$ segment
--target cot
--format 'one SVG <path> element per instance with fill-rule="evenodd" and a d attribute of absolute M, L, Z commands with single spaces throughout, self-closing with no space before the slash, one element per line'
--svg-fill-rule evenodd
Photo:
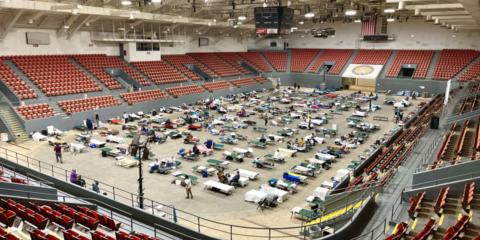
<path fill-rule="evenodd" d="M 211 180 L 207 180 L 209 181 L 204 182 L 204 188 L 210 190 L 220 192 L 225 194 L 228 195 L 232 194 L 234 190 L 234 187 L 226 184 L 221 183 L 217 181 Z"/>

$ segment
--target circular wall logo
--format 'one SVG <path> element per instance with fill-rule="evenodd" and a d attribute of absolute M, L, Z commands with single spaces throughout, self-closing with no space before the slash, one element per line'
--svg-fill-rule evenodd
<path fill-rule="evenodd" d="M 373 72 L 374 70 L 374 68 L 370 66 L 366 65 L 359 65 L 361 66 L 357 66 L 351 70 L 353 71 L 352 72 L 357 75 L 367 75 Z"/>

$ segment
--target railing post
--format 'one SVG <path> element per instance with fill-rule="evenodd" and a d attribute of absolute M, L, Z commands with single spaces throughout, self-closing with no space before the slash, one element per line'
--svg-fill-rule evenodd
<path fill-rule="evenodd" d="M 38 161 L 39 169 L 40 174 L 41 172 L 41 163 L 42 162 Z"/>
<path fill-rule="evenodd" d="M 131 193 L 131 200 L 132 206 L 134 209 L 134 200 L 133 193 Z"/>
<path fill-rule="evenodd" d="M 115 187 L 113 186 L 112 188 L 113 200 L 117 199 L 116 198 Z"/>
<path fill-rule="evenodd" d="M 52 175 L 53 178 L 54 176 L 54 167 L 55 166 L 51 165 Z"/>
<path fill-rule="evenodd" d="M 234 239 L 233 238 L 233 225 L 230 225 L 230 240 Z M 270 240 L 270 237 L 269 238 Z"/>
<path fill-rule="evenodd" d="M 268 237 L 269 235 L 268 239 L 271 239 L 271 228 L 268 228 Z"/>
<path fill-rule="evenodd" d="M 68 181 L 68 172 L 65 168 L 65 177 L 67 183 Z"/>
<path fill-rule="evenodd" d="M 200 229 L 200 217 L 197 216 L 197 220 L 198 230 L 199 234 L 201 232 Z"/>
<path fill-rule="evenodd" d="M 29 159 L 28 155 L 27 158 L 27 167 L 30 168 Z"/>

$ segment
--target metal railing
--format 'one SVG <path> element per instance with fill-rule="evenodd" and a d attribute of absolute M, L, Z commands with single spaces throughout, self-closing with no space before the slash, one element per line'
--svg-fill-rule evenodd
<path fill-rule="evenodd" d="M 178 209 L 171 205 L 158 202 L 144 197 L 144 207 L 142 210 L 147 213 L 158 216 L 198 232 L 220 239 L 236 239 L 244 237 L 248 238 L 267 239 L 307 239 L 307 229 L 311 226 L 305 225 L 286 227 L 271 228 L 265 227 L 251 227 L 228 224 L 204 218 L 188 212 Z M 69 183 L 71 171 L 46 162 L 41 161 L 8 149 L 0 147 L 0 156 L 9 161 L 63 181 Z M 100 182 L 101 191 L 105 196 L 134 208 L 139 209 L 138 202 L 138 195 L 123 189 L 104 183 Z M 346 204 L 334 209 L 329 209 L 329 213 L 346 207 L 348 203 L 357 202 L 361 199 L 349 200 Z M 95 180 L 86 176 L 82 176 L 86 183 L 85 187 L 89 188 Z M 351 221 L 355 211 L 350 208 L 343 217 L 348 216 L 349 220 Z M 337 218 L 329 222 L 335 231 L 336 227 L 342 223 L 337 223 Z M 154 232 L 160 232 L 164 227 L 157 225 L 154 228 Z M 362 200 L 368 199 L 373 194 L 363 194 L 361 197 Z M 367 201 L 363 201 L 362 208 Z M 367 190 L 366 192 L 374 193 Z"/>

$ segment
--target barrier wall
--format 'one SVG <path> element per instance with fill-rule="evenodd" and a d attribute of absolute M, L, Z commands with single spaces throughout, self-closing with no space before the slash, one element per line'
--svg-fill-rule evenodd
<path fill-rule="evenodd" d="M 480 177 L 480 161 L 469 161 L 450 166 L 439 168 L 433 170 L 429 170 L 413 174 L 412 183 L 412 188 L 414 189 L 421 188 L 429 186 L 452 182 L 456 181 L 460 181 L 469 178 Z"/>

